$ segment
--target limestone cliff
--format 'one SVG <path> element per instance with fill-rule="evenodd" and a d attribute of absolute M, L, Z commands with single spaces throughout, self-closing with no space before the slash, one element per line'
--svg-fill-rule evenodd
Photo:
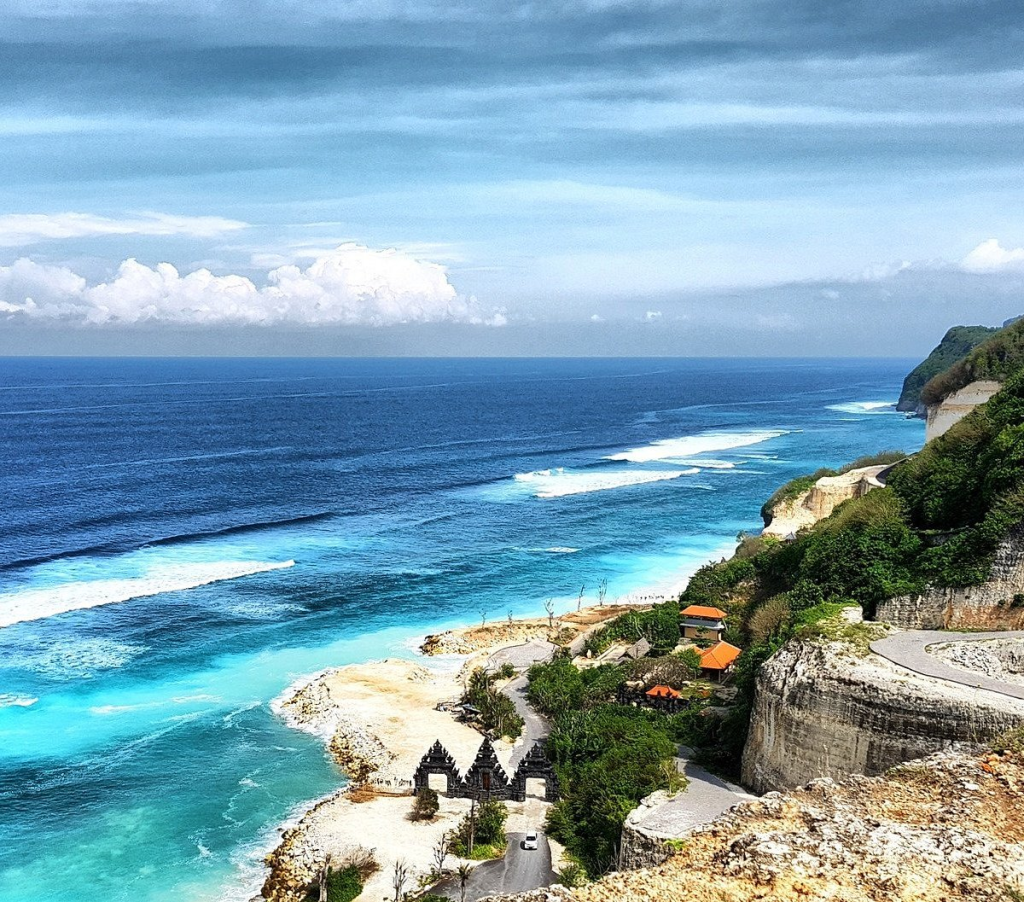
<path fill-rule="evenodd" d="M 794 902 L 968 902 L 1013 902 L 1024 894 L 1024 759 L 1017 751 L 973 757 L 946 753 L 896 769 L 885 777 L 849 777 L 838 783 L 825 779 L 785 795 L 775 794 L 739 806 L 680 842 L 673 857 L 655 867 L 615 873 L 580 889 L 557 887 L 509 897 L 495 897 L 514 902 Z"/>
<path fill-rule="evenodd" d="M 889 463 L 854 469 L 840 475 L 821 477 L 808 489 L 792 499 L 785 501 L 773 508 L 770 521 L 763 530 L 763 535 L 787 538 L 829 516 L 840 503 L 851 499 L 861 497 L 873 489 L 881 486 L 878 476 L 891 467 Z"/>
<path fill-rule="evenodd" d="M 912 370 L 905 379 L 896 409 L 903 412 L 913 412 L 923 418 L 925 414 L 925 407 L 920 398 L 922 389 L 931 378 L 946 370 L 965 357 L 976 347 L 999 331 L 998 327 L 976 326 L 955 326 L 950 328 L 925 360 Z"/>
<path fill-rule="evenodd" d="M 999 546 L 994 558 L 989 579 L 981 585 L 962 588 L 931 588 L 918 595 L 897 597 L 881 603 L 876 612 L 876 619 L 907 629 L 984 629 L 997 630 L 1024 629 L 1024 523 L 1013 530 Z"/>
<path fill-rule="evenodd" d="M 993 380 L 977 380 L 943 398 L 939 403 L 928 405 L 926 409 L 926 442 L 943 434 L 977 407 L 987 402 L 1001 387 L 1001 382 Z"/>
<path fill-rule="evenodd" d="M 1000 732 L 1024 723 L 1024 702 L 994 693 L 922 677 L 873 654 L 856 652 L 846 643 L 793 639 L 762 666 L 758 676 L 749 733 L 743 755 L 742 772 L 744 784 L 759 792 L 784 789 L 821 777 L 838 777 L 853 773 L 878 774 L 899 763 L 950 748 L 974 749 Z"/>

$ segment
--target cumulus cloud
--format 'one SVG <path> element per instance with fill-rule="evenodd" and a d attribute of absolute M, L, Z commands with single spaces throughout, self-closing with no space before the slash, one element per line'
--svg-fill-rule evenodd
<path fill-rule="evenodd" d="M 207 238 L 246 228 L 248 223 L 220 217 L 204 216 L 197 217 L 177 216 L 162 213 L 144 213 L 131 217 L 117 219 L 83 213 L 66 212 L 53 214 L 12 214 L 0 215 L 0 247 L 19 247 L 47 240 L 117 235 L 173 236 L 178 235 Z"/>
<path fill-rule="evenodd" d="M 976 246 L 961 262 L 961 267 L 968 272 L 986 273 L 1012 269 L 1024 269 L 1024 248 L 1018 248 L 1008 249 L 1001 246 L 998 239 L 991 238 Z"/>
<path fill-rule="evenodd" d="M 12 317 L 99 325 L 151 323 L 215 325 L 223 324 L 384 325 L 449 321 L 500 326 L 507 322 L 501 312 L 482 312 L 474 298 L 460 297 L 441 265 L 423 261 L 394 249 L 374 249 L 348 242 L 318 257 L 306 268 L 288 264 L 269 271 L 263 287 L 241 275 L 218 276 L 203 268 L 183 275 L 168 262 L 151 268 L 133 259 L 125 260 L 111 280 L 91 286 L 71 270 L 21 259 L 9 267 L 0 267 L 0 313 Z"/>

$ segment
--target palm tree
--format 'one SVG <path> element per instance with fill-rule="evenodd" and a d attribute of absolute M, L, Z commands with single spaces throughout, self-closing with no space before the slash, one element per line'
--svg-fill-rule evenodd
<path fill-rule="evenodd" d="M 469 877 L 472 872 L 472 867 L 464 862 L 458 868 L 457 872 L 460 883 L 460 902 L 465 902 L 467 889 L 467 884 Z"/>

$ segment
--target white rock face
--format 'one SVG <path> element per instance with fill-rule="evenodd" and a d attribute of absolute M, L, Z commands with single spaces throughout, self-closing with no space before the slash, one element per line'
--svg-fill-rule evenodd
<path fill-rule="evenodd" d="M 931 405 L 927 408 L 926 419 L 926 442 L 941 435 L 971 412 L 976 407 L 987 402 L 1001 387 L 1001 383 L 988 380 L 978 380 L 947 397 L 939 405 Z"/>
<path fill-rule="evenodd" d="M 973 629 L 1006 630 L 1024 629 L 1024 524 L 1014 529 L 1000 545 L 995 554 L 989 579 L 981 585 L 962 588 L 931 588 L 918 595 L 897 597 L 880 603 L 876 612 L 876 619 L 907 629 Z"/>
<path fill-rule="evenodd" d="M 750 729 L 742 763 L 743 783 L 758 792 L 790 788 L 821 777 L 841 777 L 851 773 L 878 774 L 897 764 L 948 749 L 973 750 L 1003 731 L 1024 723 L 1024 701 L 917 675 L 876 655 L 858 656 L 847 650 L 848 646 L 793 640 L 760 668 Z"/>
<path fill-rule="evenodd" d="M 787 538 L 829 516 L 840 503 L 851 499 L 861 497 L 882 484 L 878 479 L 878 474 L 887 469 L 889 465 L 878 465 L 855 469 L 838 476 L 821 478 L 809 489 L 794 499 L 781 505 L 774 511 L 770 524 L 765 527 L 762 534 L 779 538 Z"/>

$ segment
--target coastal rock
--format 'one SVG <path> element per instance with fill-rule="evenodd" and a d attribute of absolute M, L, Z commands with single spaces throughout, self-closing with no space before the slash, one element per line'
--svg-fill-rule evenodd
<path fill-rule="evenodd" d="M 930 588 L 921 594 L 898 597 L 879 603 L 875 618 L 906 629 L 970 629 L 1003 630 L 1024 629 L 1024 523 L 1014 529 L 1000 544 L 995 553 L 989 579 L 981 585 L 961 588 Z"/>
<path fill-rule="evenodd" d="M 840 781 L 820 779 L 798 790 L 742 804 L 680 841 L 673 856 L 651 868 L 614 873 L 585 887 L 569 890 L 559 887 L 513 896 L 491 897 L 502 902 L 726 902 L 831 900 L 837 902 L 1003 902 L 1024 893 L 1024 764 L 1019 754 L 989 754 L 979 757 L 945 753 L 898 768 L 883 777 L 853 776 Z"/>
<path fill-rule="evenodd" d="M 843 643 L 793 639 L 762 666 L 758 676 L 749 733 L 742 760 L 743 783 L 759 792 L 793 787 L 819 777 L 839 777 L 853 773 L 878 774 L 897 764 L 950 748 L 973 750 L 1002 731 L 1024 723 L 1024 701 L 993 693 L 919 676 L 876 655 L 855 653 Z"/>
<path fill-rule="evenodd" d="M 1001 388 L 1001 383 L 993 380 L 977 380 L 945 397 L 940 403 L 929 405 L 926 410 L 926 442 L 943 434 L 977 407 L 987 402 Z"/>
<path fill-rule="evenodd" d="M 771 513 L 771 519 L 761 534 L 781 538 L 787 538 L 829 516 L 840 503 L 851 499 L 861 497 L 873 489 L 883 486 L 878 478 L 879 474 L 888 469 L 890 465 L 878 465 L 854 469 L 841 475 L 819 478 L 815 484 L 795 498 L 778 505 Z"/>

